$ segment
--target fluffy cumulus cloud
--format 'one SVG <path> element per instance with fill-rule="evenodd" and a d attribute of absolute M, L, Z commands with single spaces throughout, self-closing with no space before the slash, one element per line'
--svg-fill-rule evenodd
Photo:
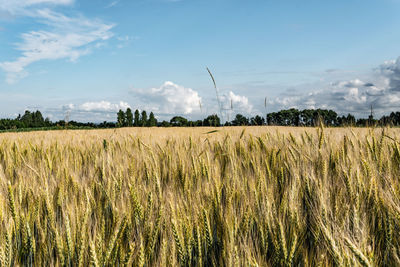
<path fill-rule="evenodd" d="M 396 110 L 400 110 L 400 57 L 399 59 L 385 62 L 377 68 L 368 80 L 363 80 L 357 79 L 346 81 L 340 81 L 332 84 L 324 89 L 303 94 L 290 92 L 282 95 L 271 102 L 276 108 L 290 108 L 292 107 L 301 109 L 306 108 L 320 108 L 333 109 L 342 114 L 347 113 L 352 113 L 360 116 L 364 116 L 369 112 L 371 104 L 378 116 L 388 112 Z"/>
<path fill-rule="evenodd" d="M 133 89 L 131 92 L 133 96 L 139 99 L 142 104 L 144 109 L 151 110 L 161 115 L 169 115 L 182 114 L 187 115 L 192 114 L 200 110 L 201 102 L 202 100 L 197 91 L 174 83 L 169 81 L 167 81 L 158 88 L 153 88 L 145 90 L 141 89 Z"/>
<path fill-rule="evenodd" d="M 228 92 L 230 93 L 224 94 L 221 98 L 223 102 L 222 104 L 225 111 L 226 110 L 231 110 L 232 112 L 244 114 L 248 115 L 252 113 L 253 111 L 253 107 L 248 98 L 245 96 L 238 95 L 231 91 Z"/>
<path fill-rule="evenodd" d="M 22 16 L 29 17 L 37 22 L 39 26 L 43 26 L 47 30 L 39 29 L 20 34 L 21 41 L 15 46 L 16 50 L 20 51 L 20 56 L 12 61 L 0 62 L 0 68 L 7 73 L 6 77 L 7 83 L 13 83 L 26 76 L 27 74 L 26 68 L 32 63 L 43 60 L 49 60 L 66 59 L 71 61 L 75 61 L 80 57 L 90 52 L 97 44 L 110 38 L 114 35 L 111 31 L 114 25 L 104 23 L 95 19 L 90 19 L 83 16 L 71 17 L 55 11 L 51 8 L 57 5 L 65 5 L 72 4 L 73 0 L 15 0 L 11 1 L 7 0 L 0 0 L 0 10 L 8 12 L 16 16 Z"/>
<path fill-rule="evenodd" d="M 233 91 L 221 92 L 220 97 L 220 101 L 222 110 L 222 114 L 220 114 L 219 106 L 215 96 L 211 95 L 206 95 L 203 99 L 196 90 L 179 85 L 169 81 L 163 83 L 160 87 L 147 89 L 132 89 L 131 94 L 135 100 L 134 102 L 138 103 L 137 108 L 149 111 L 153 111 L 158 118 L 169 120 L 172 116 L 181 115 L 193 120 L 198 119 L 202 119 L 206 116 L 212 114 L 217 114 L 222 117 L 223 121 L 229 118 L 232 118 L 232 115 L 239 113 L 250 116 L 255 112 L 253 106 L 248 98 L 244 96 L 236 94 Z"/>

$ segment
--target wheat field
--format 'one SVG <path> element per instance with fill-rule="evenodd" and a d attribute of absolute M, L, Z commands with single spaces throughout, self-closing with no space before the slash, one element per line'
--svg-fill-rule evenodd
<path fill-rule="evenodd" d="M 348 266 L 400 266 L 400 129 L 246 127 L 218 128 L 126 128 L 115 130 L 65 131 L 19 133 L 5 133 L 0 136 L 0 266 Z"/>

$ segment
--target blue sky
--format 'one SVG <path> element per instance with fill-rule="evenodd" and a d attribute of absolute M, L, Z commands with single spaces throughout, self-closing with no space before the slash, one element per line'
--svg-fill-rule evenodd
<path fill-rule="evenodd" d="M 168 119 L 175 114 L 194 119 L 218 112 L 214 88 L 206 70 L 208 66 L 215 76 L 224 108 L 228 109 L 232 101 L 233 110 L 223 111 L 224 120 L 236 113 L 251 115 L 265 113 L 264 98 L 268 99 L 267 112 L 287 108 L 332 108 L 342 114 L 350 112 L 365 117 L 372 103 L 377 115 L 400 109 L 400 63 L 399 56 L 400 0 L 301 1 L 217 0 L 0 0 L 0 117 L 13 117 L 27 109 L 39 109 L 53 120 L 63 119 L 67 113 L 71 119 L 82 121 L 116 120 L 116 110 L 129 107 L 154 111 L 158 119 Z"/>

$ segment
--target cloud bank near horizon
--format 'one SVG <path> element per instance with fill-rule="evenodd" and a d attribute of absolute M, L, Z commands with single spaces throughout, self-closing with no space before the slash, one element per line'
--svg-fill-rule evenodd
<path fill-rule="evenodd" d="M 334 110 L 341 114 L 351 113 L 357 116 L 364 116 L 370 112 L 371 104 L 376 114 L 380 116 L 389 112 L 400 110 L 400 57 L 396 60 L 386 61 L 371 72 L 368 77 L 363 79 L 355 78 L 351 80 L 338 81 L 328 85 L 323 89 L 312 91 L 305 93 L 299 93 L 295 91 L 290 91 L 282 94 L 268 103 L 274 109 L 296 108 L 301 109 L 312 109 L 321 108 Z"/>
<path fill-rule="evenodd" d="M 201 97 L 199 92 L 191 88 L 188 88 L 174 83 L 170 81 L 166 81 L 159 88 L 143 89 L 131 89 L 130 93 L 136 100 L 135 102 L 140 103 L 138 108 L 151 110 L 157 114 L 161 118 L 165 118 L 176 115 L 188 116 L 192 118 L 197 119 L 213 114 L 220 114 L 216 98 L 208 97 Z M 242 113 L 249 116 L 253 111 L 253 107 L 246 96 L 236 94 L 232 91 L 222 92 L 220 99 L 222 108 L 224 114 L 233 112 Z"/>
<path fill-rule="evenodd" d="M 278 96 L 269 100 L 266 111 L 271 112 L 289 108 L 308 109 L 322 108 L 335 110 L 340 115 L 351 113 L 358 117 L 366 117 L 369 113 L 372 104 L 376 117 L 400 110 L 400 58 L 385 62 L 361 78 L 356 77 L 348 80 L 338 80 L 329 84 L 320 83 L 315 86 L 323 89 L 301 92 L 295 90 L 285 91 Z M 73 102 L 44 110 L 51 119 L 63 119 L 66 113 L 70 114 L 70 119 L 81 121 L 94 121 L 99 122 L 104 120 L 115 121 L 119 109 L 125 110 L 129 107 L 134 109 L 153 111 L 159 120 L 168 120 L 172 117 L 178 115 L 184 116 L 190 119 L 200 119 L 212 114 L 220 114 L 216 97 L 212 95 L 205 95 L 198 90 L 180 85 L 170 81 L 166 81 L 158 87 L 143 89 L 132 88 L 126 91 L 126 98 L 110 100 L 94 101 Z M 222 90 L 220 96 L 223 112 L 223 119 L 233 119 L 234 115 L 240 113 L 246 116 L 251 116 L 264 114 L 264 99 L 257 97 L 248 97 L 243 94 L 243 89 L 239 95 L 233 90 Z M 260 95 L 265 95 L 263 93 L 260 88 Z"/>
<path fill-rule="evenodd" d="M 44 115 L 53 120 L 61 120 L 68 116 L 70 120 L 100 122 L 107 120 L 115 121 L 117 112 L 121 109 L 125 111 L 128 108 L 141 111 L 153 112 L 158 120 L 169 120 L 174 116 L 183 116 L 192 119 L 202 119 L 208 115 L 215 114 L 219 114 L 216 100 L 212 98 L 201 98 L 199 91 L 176 84 L 170 81 L 166 81 L 160 87 L 156 87 L 145 89 L 130 89 L 128 93 L 130 100 L 110 101 L 112 100 L 89 101 L 78 103 L 73 102 L 50 108 L 43 108 Z M 223 109 L 229 111 L 231 116 L 233 113 L 241 113 L 250 116 L 253 111 L 253 107 L 247 97 L 237 94 L 232 91 L 224 92 L 220 98 L 223 105 Z M 231 102 L 234 109 L 230 110 Z"/>
<path fill-rule="evenodd" d="M 291 108 L 306 109 L 333 109 L 341 115 L 351 113 L 359 117 L 364 117 L 369 114 L 371 104 L 377 117 L 389 112 L 400 110 L 400 57 L 396 60 L 387 61 L 371 71 L 370 75 L 362 79 L 356 78 L 349 80 L 339 81 L 326 85 L 323 89 L 302 93 L 293 90 L 285 92 L 275 98 L 269 100 L 267 108 L 268 112 Z M 116 112 L 120 109 L 125 110 L 129 107 L 140 110 L 153 111 L 158 119 L 167 120 L 174 116 L 179 115 L 192 119 L 203 118 L 214 113 L 220 115 L 218 104 L 215 97 L 201 96 L 200 91 L 167 81 L 160 86 L 146 89 L 129 89 L 127 101 L 111 102 L 107 100 L 101 101 L 89 101 L 79 104 L 71 103 L 55 109 L 49 110 L 49 113 L 55 113 L 50 117 L 59 118 L 68 110 L 71 114 L 71 119 L 82 120 L 86 118 L 95 118 L 95 121 L 116 120 Z M 264 99 L 252 98 L 237 94 L 231 90 L 223 92 L 220 97 L 223 111 L 223 119 L 233 119 L 234 115 L 240 113 L 247 116 L 261 115 L 264 107 L 260 105 L 253 105 L 260 102 Z"/>

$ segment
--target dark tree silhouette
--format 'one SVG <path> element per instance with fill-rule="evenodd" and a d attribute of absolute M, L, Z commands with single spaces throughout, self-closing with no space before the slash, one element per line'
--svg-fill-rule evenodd
<path fill-rule="evenodd" d="M 144 127 L 147 126 L 147 120 L 148 122 L 147 114 L 145 110 L 143 110 L 141 114 L 140 125 L 140 126 Z"/>
<path fill-rule="evenodd" d="M 262 125 L 266 124 L 265 123 L 265 119 L 262 117 L 258 115 L 255 115 L 257 116 L 251 118 L 250 120 L 250 124 L 253 125 L 257 126 Z"/>
<path fill-rule="evenodd" d="M 140 115 L 139 110 L 136 109 L 134 115 L 134 126 L 136 127 L 140 126 Z"/>
<path fill-rule="evenodd" d="M 237 114 L 235 118 L 232 122 L 232 125 L 235 126 L 242 126 L 249 125 L 249 119 L 244 116 L 241 114 Z"/>
<path fill-rule="evenodd" d="M 170 120 L 171 127 L 172 126 L 180 126 L 178 127 L 187 126 L 188 124 L 188 120 L 185 118 L 180 116 L 176 116 L 174 117 Z"/>
<path fill-rule="evenodd" d="M 124 126 L 132 127 L 133 125 L 133 117 L 132 110 L 129 108 L 127 108 L 126 113 L 126 125 Z"/>
<path fill-rule="evenodd" d="M 153 112 L 151 112 L 149 116 L 149 119 L 147 124 L 150 128 L 151 127 L 157 126 L 157 121 L 155 117 Z"/>
<path fill-rule="evenodd" d="M 125 113 L 120 109 L 117 115 L 117 124 L 119 127 L 123 127 L 125 124 L 126 119 L 125 117 Z"/>
<path fill-rule="evenodd" d="M 212 126 L 217 127 L 221 125 L 220 120 L 220 119 L 217 114 L 212 114 L 214 115 L 211 115 L 204 119 L 203 124 L 203 126 Z"/>

